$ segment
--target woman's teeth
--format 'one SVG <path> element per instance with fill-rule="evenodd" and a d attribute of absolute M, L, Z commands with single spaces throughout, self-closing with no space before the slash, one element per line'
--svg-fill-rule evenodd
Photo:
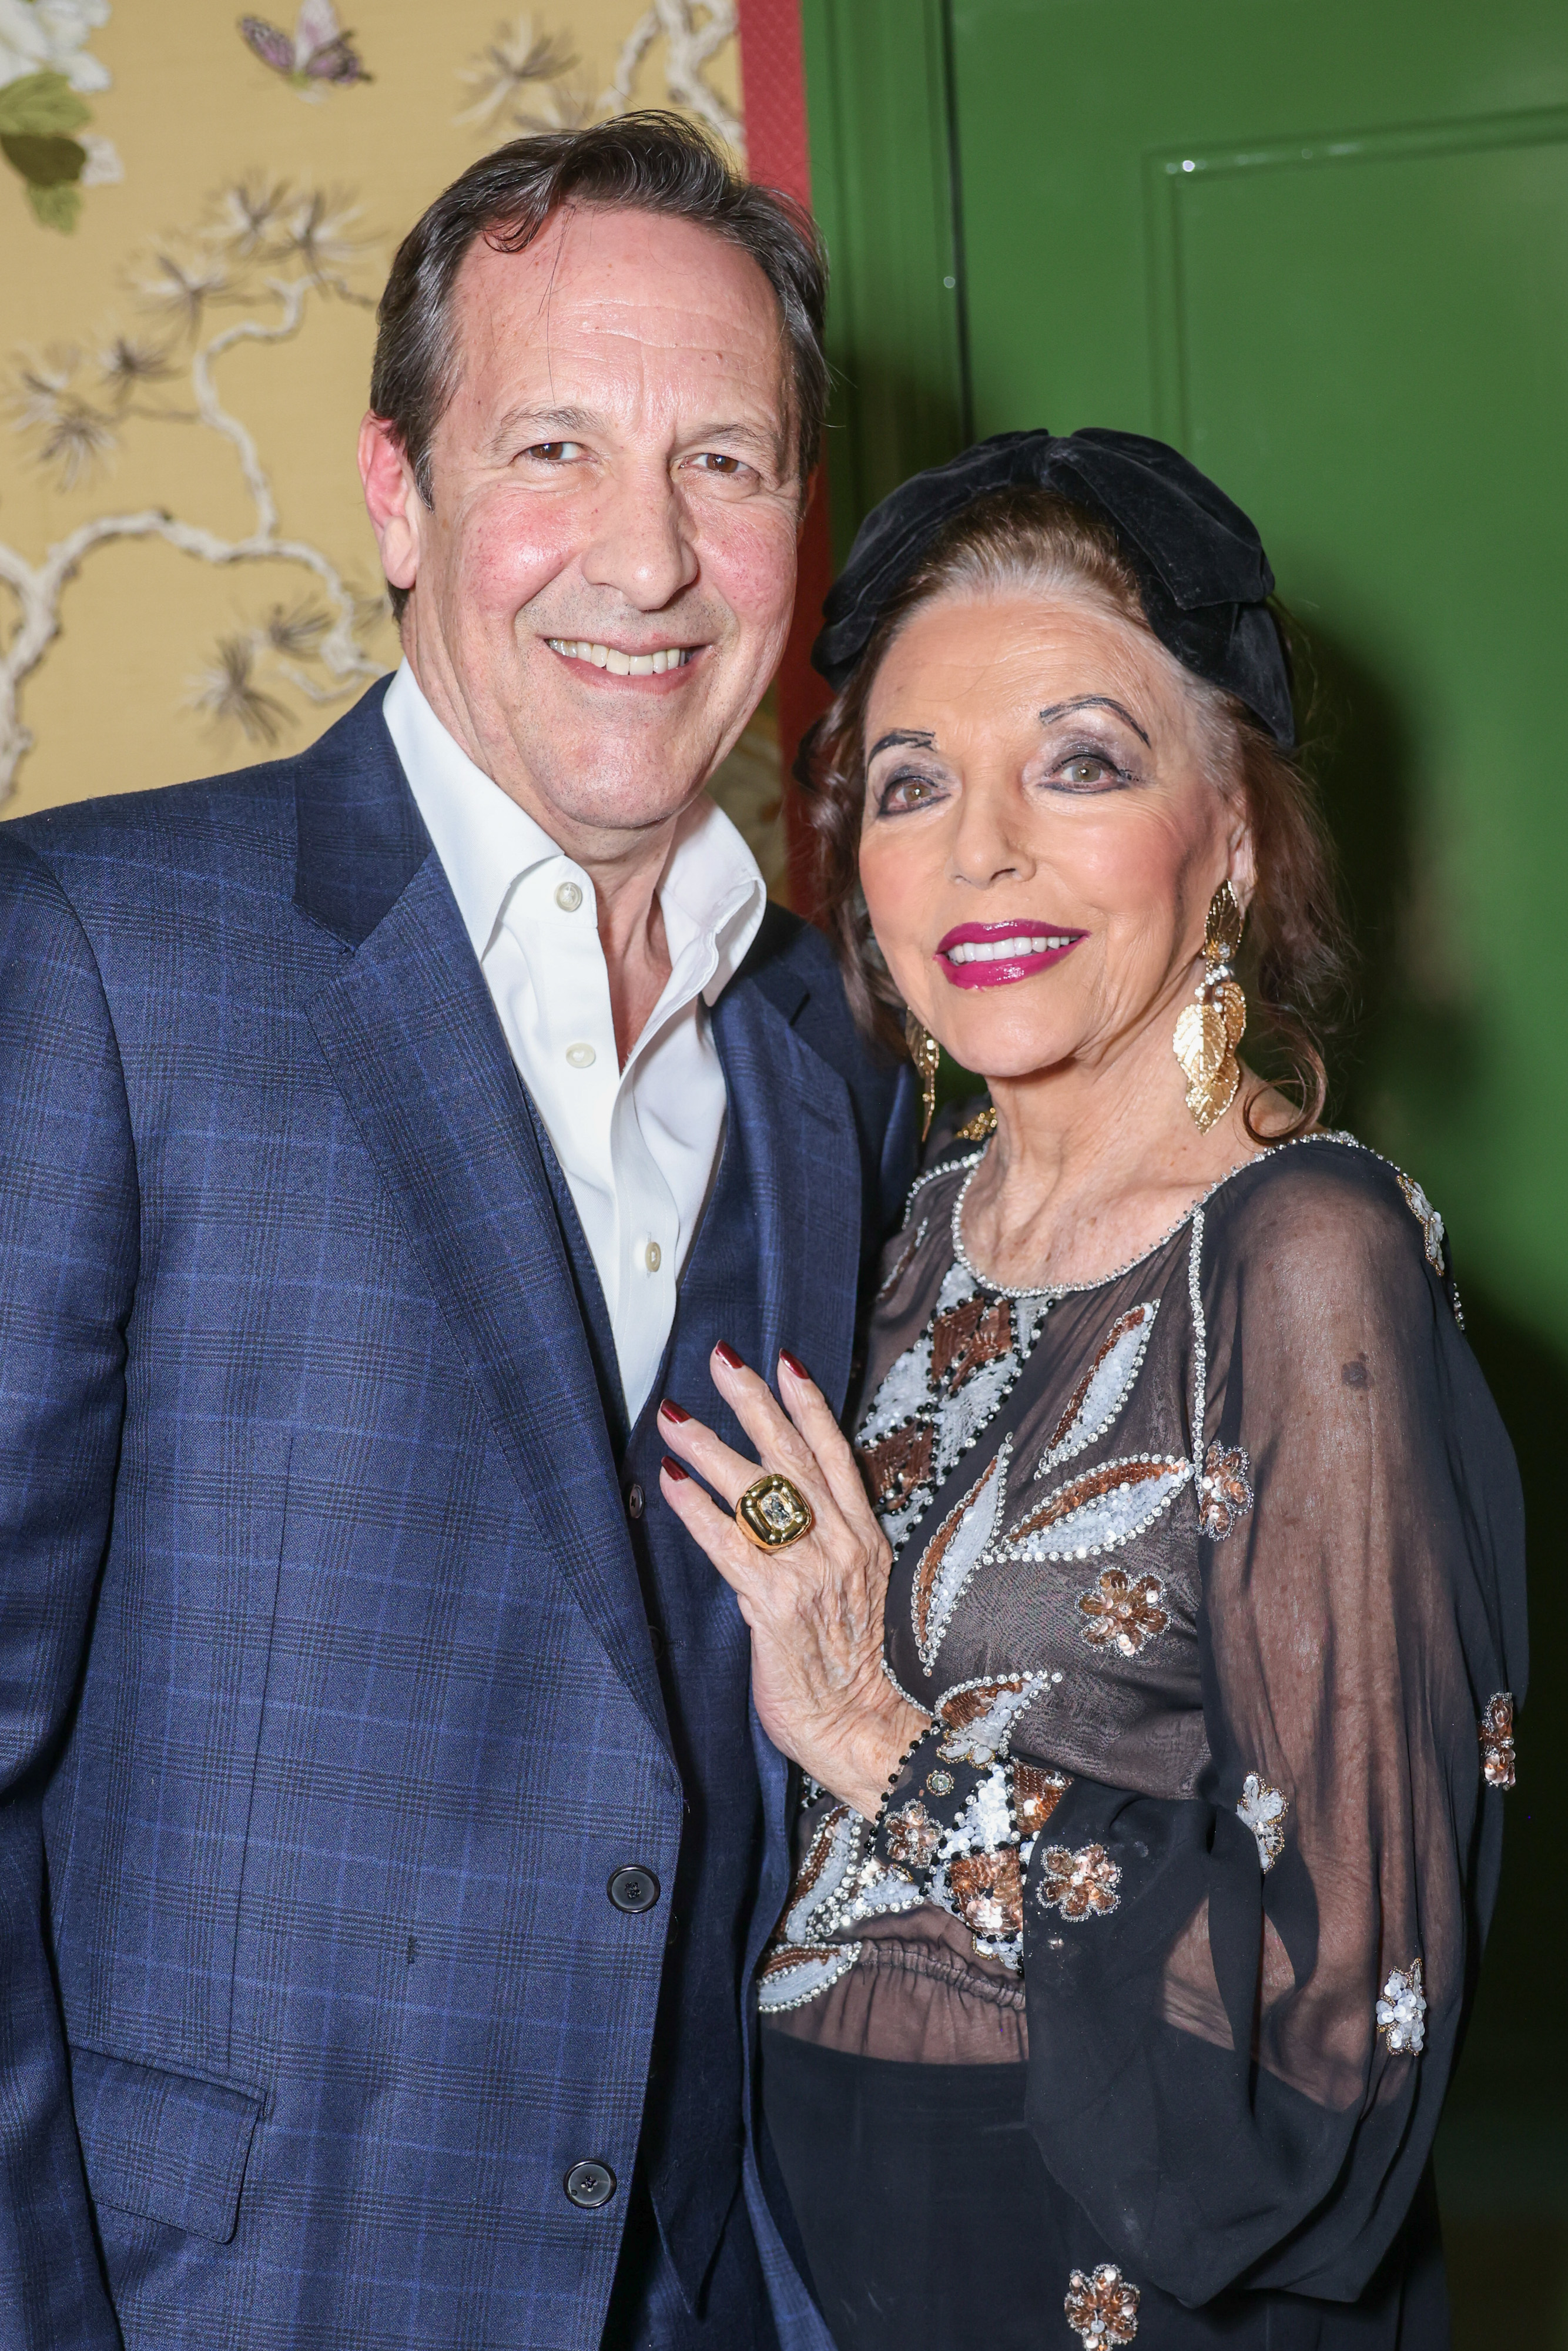
<path fill-rule="evenodd" d="M 658 674 L 685 665 L 692 657 L 694 649 L 674 647 L 643 654 L 629 654 L 621 650 L 588 641 L 547 640 L 551 650 L 563 656 L 579 659 L 617 675 L 639 675 Z"/>
<path fill-rule="evenodd" d="M 986 960 L 1013 960 L 1024 956 L 1036 955 L 1064 948 L 1072 943 L 1071 935 L 1020 935 L 1002 939 L 956 944 L 946 950 L 947 961 L 959 965 Z"/>

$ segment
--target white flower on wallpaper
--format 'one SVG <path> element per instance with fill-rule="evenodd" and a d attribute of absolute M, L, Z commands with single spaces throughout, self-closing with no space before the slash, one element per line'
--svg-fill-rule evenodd
<path fill-rule="evenodd" d="M 88 40 L 110 17 L 109 0 L 0 0 L 0 153 L 20 178 L 35 218 L 42 226 L 68 232 L 76 226 L 80 212 L 80 189 L 115 183 L 123 178 L 123 166 L 111 141 L 88 128 L 93 119 L 84 95 L 99 93 L 110 86 L 110 74 L 87 48 Z"/>
<path fill-rule="evenodd" d="M 65 493 L 109 473 L 128 437 L 160 431 L 169 444 L 169 504 L 98 515 L 72 528 L 33 564 L 18 549 L 0 543 L 0 580 L 11 587 L 20 615 L 0 657 L 0 800 L 7 795 L 32 740 L 20 711 L 23 688 L 59 633 L 66 590 L 94 549 L 120 540 L 158 539 L 195 560 L 222 569 L 262 562 L 290 566 L 303 575 L 304 594 L 222 634 L 191 690 L 192 706 L 255 744 L 271 746 L 298 721 L 299 706 L 341 700 L 383 671 L 365 640 L 387 610 L 382 588 L 356 590 L 325 549 L 283 530 L 270 473 L 248 423 L 223 402 L 218 383 L 224 357 L 242 344 L 284 345 L 303 331 L 313 307 L 330 301 L 369 306 L 373 298 L 355 281 L 365 251 L 350 194 L 252 175 L 216 193 L 203 221 L 153 246 L 132 272 L 139 321 L 17 360 L 6 392 L 15 429 L 27 439 L 33 459 Z M 251 528 L 232 538 L 177 508 L 181 441 L 195 430 L 225 441 L 251 508 Z M 212 331 L 214 307 L 225 321 Z"/>
<path fill-rule="evenodd" d="M 110 17 L 109 0 L 0 0 L 0 87 L 42 70 L 59 73 L 78 94 L 96 94 L 110 87 L 110 76 L 100 61 L 88 53 L 87 42 Z"/>

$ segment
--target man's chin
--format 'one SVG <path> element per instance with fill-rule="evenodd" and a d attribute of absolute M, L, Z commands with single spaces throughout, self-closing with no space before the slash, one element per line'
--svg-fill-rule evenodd
<path fill-rule="evenodd" d="M 542 767 L 535 762 L 530 781 L 540 806 L 539 820 L 549 830 L 548 810 L 573 828 L 607 832 L 640 833 L 677 819 L 701 791 L 714 762 L 684 745 L 663 758 L 630 761 L 607 770 L 586 747 L 581 760 L 569 765 L 557 759 Z"/>

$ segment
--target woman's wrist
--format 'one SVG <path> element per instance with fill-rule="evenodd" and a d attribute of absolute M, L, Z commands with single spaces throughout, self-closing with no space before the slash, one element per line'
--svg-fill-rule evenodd
<path fill-rule="evenodd" d="M 913 1745 L 930 1729 L 932 1718 L 903 1697 L 883 1680 L 884 1698 L 855 1721 L 836 1770 L 813 1775 L 868 1821 L 874 1821 Z"/>

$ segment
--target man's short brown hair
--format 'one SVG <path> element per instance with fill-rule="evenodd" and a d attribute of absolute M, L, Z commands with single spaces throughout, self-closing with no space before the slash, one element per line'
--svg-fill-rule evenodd
<path fill-rule="evenodd" d="M 696 223 L 751 256 L 773 290 L 789 354 L 789 405 L 801 490 L 817 460 L 830 381 L 822 342 L 827 279 L 826 256 L 810 216 L 789 196 L 745 181 L 699 127 L 674 113 L 643 110 L 580 130 L 520 137 L 479 160 L 439 195 L 400 245 L 381 301 L 371 389 L 371 408 L 392 426 L 426 505 L 434 504 L 430 444 L 456 386 L 457 351 L 450 302 L 464 257 L 480 236 L 499 252 L 518 253 L 533 242 L 551 217 L 568 205 L 636 210 Z M 408 591 L 392 589 L 393 610 L 400 614 Z"/>

